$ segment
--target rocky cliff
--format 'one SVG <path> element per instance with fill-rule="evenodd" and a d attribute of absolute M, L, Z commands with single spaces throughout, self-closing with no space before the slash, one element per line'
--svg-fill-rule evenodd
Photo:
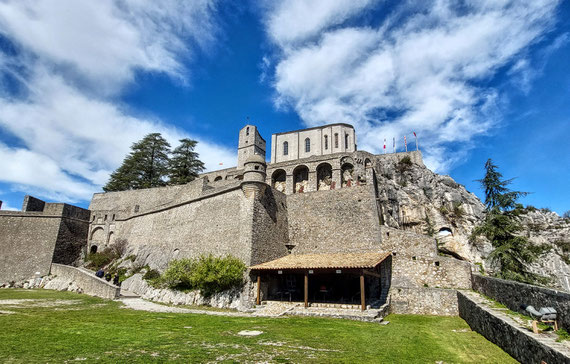
<path fill-rule="evenodd" d="M 469 237 L 473 229 L 484 219 L 485 206 L 476 196 L 454 181 L 451 177 L 434 173 L 424 166 L 415 163 L 404 157 L 399 160 L 378 158 L 375 167 L 379 203 L 381 208 L 383 224 L 396 228 L 413 231 L 417 233 L 434 236 L 437 240 L 440 253 L 452 256 L 478 265 L 481 270 L 492 270 L 493 268 L 487 258 L 492 249 L 491 243 L 484 241 L 474 243 L 470 242 Z M 542 209 L 530 207 L 525 208 L 520 217 L 523 228 L 520 234 L 525 234 L 533 244 L 541 245 L 545 244 L 550 247 L 550 251 L 542 256 L 538 262 L 529 267 L 532 271 L 551 278 L 550 287 L 570 291 L 570 219 L 563 219 L 555 213 Z"/>

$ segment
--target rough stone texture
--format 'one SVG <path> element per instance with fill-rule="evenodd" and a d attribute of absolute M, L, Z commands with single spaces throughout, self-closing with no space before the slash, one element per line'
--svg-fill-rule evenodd
<path fill-rule="evenodd" d="M 78 260 L 85 248 L 88 228 L 89 212 L 90 211 L 66 204 L 38 203 L 43 201 L 28 196 L 28 204 L 33 203 L 35 209 L 43 205 L 43 211 L 0 211 L 0 247 L 2 251 L 0 258 L 0 283 L 15 281 L 21 281 L 35 276 L 38 271 L 40 276 L 48 274 L 52 261 L 70 264 Z"/>
<path fill-rule="evenodd" d="M 380 232 L 374 196 L 371 186 L 357 186 L 333 191 L 320 191 L 307 194 L 301 194 L 291 195 L 287 197 L 290 243 L 296 245 L 292 253 L 328 252 L 380 251 Z"/>
<path fill-rule="evenodd" d="M 44 209 L 45 205 L 45 201 L 41 200 L 29 195 L 25 195 L 21 211 L 28 212 L 36 211 L 37 212 L 42 212 Z"/>
<path fill-rule="evenodd" d="M 437 255 L 437 247 L 436 240 L 432 237 L 421 235 L 411 231 L 408 231 L 382 226 L 381 231 L 382 249 L 385 251 L 393 252 L 399 255 L 417 256 L 436 257 Z"/>
<path fill-rule="evenodd" d="M 520 362 L 538 364 L 544 362 L 551 364 L 558 363 L 570 363 L 569 351 L 567 347 L 550 339 L 517 326 L 506 315 L 496 312 L 480 304 L 480 301 L 475 293 L 467 292 L 457 292 L 458 298 L 459 314 L 469 325 L 474 330 L 481 334 L 486 338 L 500 347 Z"/>
<path fill-rule="evenodd" d="M 452 316 L 458 316 L 457 291 L 452 289 L 428 288 L 417 288 L 397 287 L 393 286 L 390 290 L 390 312 L 396 314 L 414 314 L 429 315 Z"/>
<path fill-rule="evenodd" d="M 559 325 L 569 330 L 570 328 L 570 294 L 541 287 L 510 281 L 473 274 L 473 289 L 503 304 L 513 311 L 522 313 L 521 304 L 531 305 L 538 309 L 545 306 L 554 307 L 557 312 L 557 317 Z"/>
<path fill-rule="evenodd" d="M 408 256 L 396 255 L 392 261 L 392 285 L 400 287 L 425 287 L 448 288 L 471 289 L 471 267 L 469 263 L 452 258 L 440 256 L 435 258 L 415 256 Z"/>
<path fill-rule="evenodd" d="M 67 290 L 79 292 L 89 295 L 109 299 L 114 299 L 118 297 L 120 288 L 106 281 L 95 276 L 92 272 L 78 268 L 54 263 L 51 267 L 51 275 L 55 277 L 44 286 L 45 289 L 62 290 Z"/>
<path fill-rule="evenodd" d="M 210 297 L 203 297 L 199 291 L 183 292 L 166 289 L 159 289 L 149 286 L 147 282 L 142 279 L 142 274 L 136 274 L 122 282 L 121 289 L 127 290 L 141 296 L 143 298 L 151 301 L 160 302 L 178 305 L 207 305 L 212 307 L 243 310 L 249 308 L 248 302 L 244 298 L 241 290 L 231 290 L 215 294 Z"/>

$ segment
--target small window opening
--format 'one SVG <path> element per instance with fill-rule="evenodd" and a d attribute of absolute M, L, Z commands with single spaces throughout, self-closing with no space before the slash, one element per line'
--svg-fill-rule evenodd
<path fill-rule="evenodd" d="M 259 166 L 255 166 L 255 168 L 254 166 L 255 170 L 259 170 Z"/>
<path fill-rule="evenodd" d="M 310 152 L 310 138 L 306 138 L 305 141 L 305 151 L 306 153 Z"/>
<path fill-rule="evenodd" d="M 339 144 L 338 139 L 338 133 L 335 133 L 334 136 L 334 145 L 335 149 L 339 147 L 338 142 Z"/>
<path fill-rule="evenodd" d="M 90 249 L 90 253 L 93 254 L 97 253 L 97 247 L 96 245 L 92 245 Z"/>
<path fill-rule="evenodd" d="M 108 215 L 105 214 L 104 217 L 104 221 L 107 221 Z"/>
<path fill-rule="evenodd" d="M 112 221 L 115 221 L 116 216 L 114 213 L 112 216 Z"/>
<path fill-rule="evenodd" d="M 283 155 L 288 155 L 288 142 L 284 142 L 283 145 Z"/>
<path fill-rule="evenodd" d="M 247 127 L 246 130 L 246 136 L 250 135 L 249 134 L 249 127 Z"/>
<path fill-rule="evenodd" d="M 434 266 L 440 266 L 440 262 L 438 261 L 437 260 L 434 264 L 436 265 Z"/>
<path fill-rule="evenodd" d="M 327 150 L 328 148 L 328 137 L 326 134 L 324 137 L 324 149 Z"/>
<path fill-rule="evenodd" d="M 412 256 L 412 260 L 416 261 L 414 260 L 416 260 L 416 256 Z"/>
<path fill-rule="evenodd" d="M 349 134 L 345 134 L 345 148 L 348 149 L 349 147 Z"/>
<path fill-rule="evenodd" d="M 139 205 L 135 205 L 134 210 L 135 213 L 139 212 L 140 208 L 140 206 Z"/>

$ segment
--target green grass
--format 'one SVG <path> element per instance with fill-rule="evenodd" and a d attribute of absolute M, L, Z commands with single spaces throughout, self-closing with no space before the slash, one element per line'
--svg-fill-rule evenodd
<path fill-rule="evenodd" d="M 434 363 L 440 361 L 447 363 L 515 363 L 511 357 L 476 333 L 471 331 L 464 321 L 456 317 L 417 316 L 411 315 L 390 315 L 385 319 L 391 322 L 387 325 L 343 320 L 297 317 L 271 319 L 267 318 L 231 317 L 185 314 L 152 313 L 119 308 L 122 304 L 72 293 L 36 290 L 5 290 L 0 290 L 0 300 L 13 299 L 41 299 L 48 303 L 57 300 L 75 300 L 75 304 L 44 307 L 32 304 L 9 306 L 0 304 L 0 310 L 16 312 L 12 314 L 0 314 L 0 361 L 13 363 L 82 361 L 88 362 L 259 362 L 380 363 Z M 252 337 L 243 337 L 236 334 L 241 330 L 262 330 L 263 334 Z"/>

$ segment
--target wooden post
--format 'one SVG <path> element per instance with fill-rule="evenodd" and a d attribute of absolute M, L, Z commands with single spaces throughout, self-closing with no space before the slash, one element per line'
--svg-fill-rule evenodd
<path fill-rule="evenodd" d="M 304 282 L 304 307 L 307 308 L 308 306 L 308 271 L 305 271 Z"/>
<path fill-rule="evenodd" d="M 260 296 L 261 290 L 260 291 L 261 280 L 261 276 L 262 275 L 258 274 L 257 279 L 257 291 L 256 304 L 259 305 L 261 304 L 261 300 Z"/>
<path fill-rule="evenodd" d="M 364 270 L 362 270 L 360 277 L 360 283 L 361 301 L 361 309 L 363 312 L 366 308 L 365 297 L 365 283 Z"/>

